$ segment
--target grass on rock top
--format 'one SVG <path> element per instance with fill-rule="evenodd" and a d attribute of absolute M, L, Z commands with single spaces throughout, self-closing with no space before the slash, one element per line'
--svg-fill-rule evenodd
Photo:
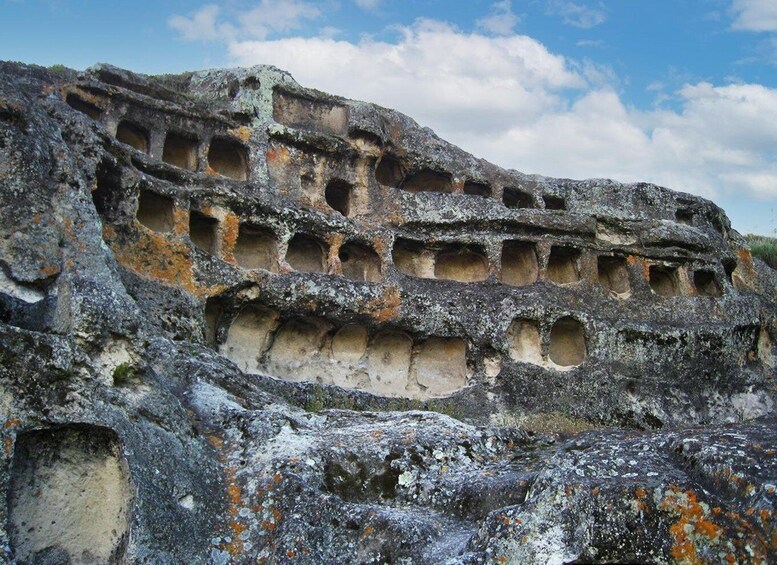
<path fill-rule="evenodd" d="M 777 238 L 749 234 L 744 237 L 748 242 L 751 248 L 752 255 L 761 259 L 771 267 L 777 270 Z"/>

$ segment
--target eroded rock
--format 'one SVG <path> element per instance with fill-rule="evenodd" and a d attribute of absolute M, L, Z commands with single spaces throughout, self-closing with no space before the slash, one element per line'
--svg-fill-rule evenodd
<path fill-rule="evenodd" d="M 226 69 L 150 78 L 106 65 L 55 74 L 39 68 L 0 62 L 0 498 L 0 561 L 26 563 L 443 563 L 770 562 L 777 554 L 773 521 L 775 498 L 774 342 L 777 332 L 774 272 L 751 256 L 744 241 L 713 202 L 648 184 L 625 185 L 605 180 L 574 181 L 525 175 L 473 158 L 397 112 L 303 88 L 276 68 Z"/>

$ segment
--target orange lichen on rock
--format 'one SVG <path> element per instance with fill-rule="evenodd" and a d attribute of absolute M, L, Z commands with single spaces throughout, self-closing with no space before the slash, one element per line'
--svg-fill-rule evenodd
<path fill-rule="evenodd" d="M 173 211 L 173 232 L 177 235 L 181 236 L 188 235 L 189 231 L 189 210 L 175 207 Z"/>
<path fill-rule="evenodd" d="M 7 429 L 14 427 L 16 427 L 21 424 L 21 420 L 17 418 L 8 418 L 4 424 L 4 428 Z"/>
<path fill-rule="evenodd" d="M 699 502 L 696 492 L 690 491 L 683 491 L 678 487 L 672 486 L 665 494 L 660 504 L 661 509 L 678 515 L 678 520 L 670 528 L 670 533 L 674 541 L 671 551 L 672 557 L 681 563 L 698 564 L 706 562 L 699 556 L 699 549 L 719 544 L 723 529 L 707 518 L 708 509 L 705 504 Z"/>
<path fill-rule="evenodd" d="M 227 210 L 222 223 L 222 253 L 224 260 L 232 264 L 236 264 L 236 260 L 234 256 L 234 252 L 239 233 L 240 217 L 232 212 Z"/>
<path fill-rule="evenodd" d="M 272 165 L 276 164 L 282 166 L 287 164 L 290 160 L 290 153 L 288 148 L 284 146 L 280 146 L 280 147 L 269 149 L 267 153 L 267 160 L 268 164 Z"/>
<path fill-rule="evenodd" d="M 201 297 L 217 293 L 223 289 L 222 285 L 208 287 L 199 285 L 194 279 L 192 254 L 190 249 L 183 239 L 145 230 L 137 230 L 133 241 L 129 242 L 119 238 L 113 226 L 107 224 L 103 230 L 103 237 L 111 248 L 118 262 L 123 266 L 145 277 L 161 281 L 170 285 L 181 287 L 197 297 Z"/>
<path fill-rule="evenodd" d="M 228 134 L 240 140 L 244 143 L 248 143 L 250 139 L 252 132 L 252 128 L 245 126 L 240 126 L 233 129 L 228 129 Z"/>
<path fill-rule="evenodd" d="M 131 245 L 123 245 L 116 240 L 111 226 L 106 226 L 104 230 L 104 239 L 109 242 L 119 263 L 142 275 L 184 288 L 192 293 L 196 293 L 197 289 L 194 283 L 192 270 L 193 264 L 189 248 L 181 241 L 169 239 L 161 234 L 139 231 L 137 240 Z"/>
<path fill-rule="evenodd" d="M 399 316 L 401 304 L 401 300 L 399 290 L 396 286 L 389 286 L 382 292 L 381 296 L 368 302 L 365 306 L 364 312 L 379 321 L 386 321 L 395 319 Z"/>

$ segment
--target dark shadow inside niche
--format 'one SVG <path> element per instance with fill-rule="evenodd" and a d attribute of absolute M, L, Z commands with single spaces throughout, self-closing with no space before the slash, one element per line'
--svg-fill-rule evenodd
<path fill-rule="evenodd" d="M 91 194 L 94 205 L 99 215 L 109 221 L 116 221 L 119 213 L 120 205 L 122 199 L 121 176 L 121 169 L 116 165 L 105 159 L 98 164 L 95 172 L 96 180 L 96 186 Z"/>
<path fill-rule="evenodd" d="M 354 140 L 359 140 L 367 144 L 376 146 L 377 147 L 383 147 L 383 141 L 380 136 L 376 134 L 366 130 L 355 128 L 349 130 L 348 137 Z"/>
<path fill-rule="evenodd" d="M 534 283 L 538 279 L 539 268 L 535 245 L 529 242 L 515 241 L 508 240 L 503 243 L 501 258 L 501 268 L 499 277 L 501 282 L 514 286 L 525 286 Z"/>
<path fill-rule="evenodd" d="M 550 195 L 545 195 L 542 197 L 545 204 L 545 209 L 550 210 L 566 210 L 566 202 L 564 198 L 558 196 Z"/>
<path fill-rule="evenodd" d="M 138 201 L 137 220 L 142 224 L 152 230 L 158 232 L 169 232 L 173 229 L 174 223 L 174 203 L 173 199 L 153 192 L 148 190 L 141 190 L 138 197 Z"/>
<path fill-rule="evenodd" d="M 733 284 L 733 274 L 736 269 L 737 265 L 737 261 L 733 259 L 723 260 L 722 263 L 726 278 L 730 284 Z"/>
<path fill-rule="evenodd" d="M 576 366 L 583 363 L 587 355 L 587 349 L 584 330 L 582 324 L 572 317 L 565 317 L 556 321 L 551 330 L 549 348 L 548 352 L 550 360 L 557 365 L 562 366 Z"/>
<path fill-rule="evenodd" d="M 375 171 L 375 176 L 378 183 L 382 185 L 397 188 L 401 185 L 404 177 L 403 167 L 397 159 L 389 155 L 384 154 L 377 163 Z"/>
<path fill-rule="evenodd" d="M 245 89 L 254 91 L 259 89 L 261 86 L 259 79 L 255 76 L 248 76 L 243 80 L 242 87 Z"/>
<path fill-rule="evenodd" d="M 452 178 L 450 174 L 431 170 L 429 169 L 424 169 L 405 178 L 400 187 L 403 190 L 416 193 L 423 192 L 430 192 L 449 193 L 452 189 Z"/>
<path fill-rule="evenodd" d="M 66 103 L 73 109 L 86 115 L 93 120 L 99 120 L 102 114 L 102 109 L 73 93 L 68 93 L 66 97 Z"/>
<path fill-rule="evenodd" d="M 503 203 L 507 208 L 516 209 L 533 208 L 533 200 L 531 195 L 519 189 L 511 187 L 505 187 L 503 190 Z"/>
<path fill-rule="evenodd" d="M 676 222 L 686 225 L 693 225 L 694 215 L 692 211 L 685 209 L 678 209 L 675 214 Z"/>
<path fill-rule="evenodd" d="M 177 167 L 193 171 L 197 170 L 197 156 L 198 142 L 194 136 L 190 135 L 173 132 L 168 132 L 164 144 L 162 161 Z"/>
<path fill-rule="evenodd" d="M 240 267 L 247 269 L 263 269 L 273 272 L 278 272 L 278 254 L 277 239 L 274 233 L 260 227 L 247 224 L 240 224 L 238 236 L 234 251 L 234 257 Z"/>
<path fill-rule="evenodd" d="M 463 191 L 467 195 L 486 197 L 491 197 L 491 187 L 487 184 L 474 181 L 468 181 L 464 184 Z"/>
<path fill-rule="evenodd" d="M 238 142 L 227 138 L 215 137 L 211 140 L 208 155 L 208 166 L 219 175 L 231 178 L 237 180 L 244 181 L 248 179 L 248 161 L 246 149 Z"/>
<path fill-rule="evenodd" d="M 326 185 L 325 192 L 325 198 L 328 205 L 334 210 L 347 217 L 350 213 L 353 188 L 351 184 L 341 179 L 333 179 Z"/>
<path fill-rule="evenodd" d="M 488 259 L 482 250 L 468 246 L 460 245 L 447 247 L 438 253 L 435 260 L 434 272 L 435 278 L 451 280 L 462 282 L 473 282 L 485 280 L 488 276 Z"/>
<path fill-rule="evenodd" d="M 552 282 L 558 284 L 566 284 L 578 282 L 580 278 L 579 268 L 578 264 L 580 256 L 580 251 L 572 247 L 558 246 L 552 246 L 547 267 L 547 279 Z"/>
<path fill-rule="evenodd" d="M 189 220 L 189 235 L 192 242 L 195 246 L 210 254 L 215 254 L 217 250 L 217 246 L 218 220 L 201 213 L 195 210 L 191 210 Z"/>
<path fill-rule="evenodd" d="M 218 345 L 218 327 L 224 312 L 225 306 L 223 299 L 219 296 L 214 296 L 207 299 L 205 304 L 204 317 L 205 324 L 204 331 L 204 335 L 207 345 L 214 348 Z"/>
<path fill-rule="evenodd" d="M 117 434 L 109 429 L 91 425 L 69 425 L 62 427 L 23 432 L 17 436 L 9 473 L 10 477 L 7 499 L 9 537 L 17 562 L 42 564 L 87 563 L 121 563 L 126 544 L 132 505 L 132 493 L 127 466 Z"/>
<path fill-rule="evenodd" d="M 148 139 L 148 134 L 144 129 L 137 125 L 123 119 L 119 124 L 117 128 L 116 137 L 117 140 L 130 146 L 143 153 L 148 153 L 149 144 Z"/>
<path fill-rule="evenodd" d="M 296 234 L 289 242 L 286 257 L 286 261 L 294 270 L 304 272 L 326 272 L 326 261 L 325 244 L 310 236 L 303 234 Z"/>
<path fill-rule="evenodd" d="M 624 294 L 630 291 L 629 273 L 626 260 L 622 257 L 599 256 L 597 262 L 599 284 L 608 290 L 616 294 Z"/>
<path fill-rule="evenodd" d="M 381 280 L 380 263 L 380 259 L 376 252 L 367 246 L 351 242 L 342 246 L 339 251 L 339 258 L 341 262 L 343 275 L 347 278 L 359 281 L 376 282 Z"/>
<path fill-rule="evenodd" d="M 653 265 L 649 267 L 649 284 L 653 292 L 657 295 L 665 297 L 680 295 L 678 272 L 677 268 Z"/>
<path fill-rule="evenodd" d="M 716 280 L 714 272 L 709 270 L 699 270 L 694 272 L 693 277 L 694 285 L 698 293 L 701 295 L 713 297 L 719 297 L 722 295 L 722 291 Z"/>
<path fill-rule="evenodd" d="M 433 275 L 433 262 L 424 254 L 424 246 L 422 242 L 406 239 L 398 238 L 394 243 L 392 250 L 392 260 L 397 269 L 403 273 L 411 276 L 420 277 L 427 277 L 431 278 Z"/>

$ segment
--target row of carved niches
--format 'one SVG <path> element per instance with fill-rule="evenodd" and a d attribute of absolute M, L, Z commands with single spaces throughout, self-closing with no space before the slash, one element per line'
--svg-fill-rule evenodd
<path fill-rule="evenodd" d="M 267 374 L 289 381 L 305 381 L 336 385 L 382 396 L 424 399 L 449 395 L 465 387 L 469 377 L 466 342 L 458 338 L 432 336 L 417 340 L 407 332 L 396 329 L 388 329 L 372 332 L 360 324 L 337 325 L 316 317 L 286 318 L 276 310 L 259 305 L 248 304 L 244 307 L 229 325 L 224 342 L 219 345 L 219 351 L 246 372 Z M 206 309 L 209 339 L 215 342 L 215 330 L 221 311 L 215 306 Z"/>
<path fill-rule="evenodd" d="M 567 370 L 580 365 L 584 362 L 587 356 L 587 347 L 584 327 L 579 321 L 572 317 L 566 316 L 555 321 L 548 332 L 537 320 L 519 318 L 513 321 L 508 331 L 508 349 L 510 358 L 516 361 L 554 368 L 558 370 Z"/>
<path fill-rule="evenodd" d="M 452 174 L 413 164 L 409 158 L 401 160 L 379 151 L 362 152 L 342 147 L 323 150 L 310 147 L 301 142 L 291 142 L 286 139 L 272 139 L 267 157 L 268 169 L 273 182 L 279 191 L 292 197 L 302 205 L 323 211 L 335 211 L 347 217 L 390 216 L 397 203 L 391 195 L 391 188 L 410 193 L 427 193 L 456 194 L 499 200 L 508 209 L 522 209 L 543 210 L 558 214 L 577 211 L 569 206 L 564 194 L 542 193 L 542 189 L 507 184 L 503 181 L 495 181 L 494 187 L 488 181 L 456 177 Z M 661 212 L 665 220 L 673 219 L 676 223 L 701 227 L 708 224 L 704 214 L 695 213 L 687 207 L 688 203 L 666 203 L 668 209 Z"/>
<path fill-rule="evenodd" d="M 75 93 L 69 91 L 66 95 L 66 102 L 74 109 L 101 123 L 112 133 L 118 141 L 129 146 L 142 153 L 178 168 L 190 171 L 214 174 L 241 181 L 248 181 L 250 172 L 248 148 L 227 131 L 205 135 L 173 127 L 163 131 L 159 124 L 141 123 L 138 117 L 125 117 L 116 121 L 105 116 L 105 110 Z"/>
<path fill-rule="evenodd" d="M 492 269 L 485 249 L 477 245 L 454 243 L 432 246 L 420 241 L 399 238 L 395 241 L 392 252 L 393 263 L 399 271 L 407 275 L 420 278 L 453 280 L 466 283 L 486 281 L 494 270 L 500 282 L 513 286 L 526 286 L 542 280 L 559 285 L 573 285 L 585 279 L 595 280 L 613 296 L 623 299 L 630 297 L 634 286 L 647 284 L 651 292 L 662 297 L 679 296 L 696 294 L 713 297 L 722 296 L 724 284 L 731 285 L 731 278 L 735 265 L 710 266 L 693 270 L 691 275 L 684 266 L 671 263 L 651 264 L 642 258 L 615 254 L 601 255 L 566 244 L 551 245 L 542 252 L 536 242 L 521 240 L 506 240 L 502 242 L 499 264 Z"/>
<path fill-rule="evenodd" d="M 473 283 L 488 280 L 493 270 L 501 283 L 512 286 L 526 286 L 542 281 L 564 286 L 573 285 L 585 279 L 597 282 L 613 296 L 623 299 L 630 297 L 633 289 L 638 286 L 661 297 L 692 295 L 719 297 L 731 282 L 732 266 L 698 268 L 690 271 L 680 264 L 652 264 L 634 256 L 601 255 L 566 244 L 540 248 L 536 242 L 519 240 L 503 240 L 498 264 L 492 266 L 484 248 L 474 244 L 448 243 L 432 245 L 416 240 L 397 238 L 391 250 L 391 262 L 399 272 L 412 277 Z M 260 269 L 278 273 L 284 263 L 294 270 L 304 272 L 332 272 L 330 265 L 338 263 L 344 277 L 358 281 L 377 282 L 383 279 L 388 266 L 372 246 L 362 241 L 350 240 L 339 243 L 335 249 L 326 241 L 312 234 L 299 232 L 282 237 L 267 227 L 244 222 L 239 227 L 232 255 L 239 266 L 248 270 Z M 175 200 L 148 190 L 141 190 L 138 197 L 137 221 L 150 230 L 161 233 L 172 232 L 175 221 Z M 210 254 L 224 257 L 225 231 L 219 219 L 192 209 L 189 213 L 188 235 L 193 245 Z"/>

